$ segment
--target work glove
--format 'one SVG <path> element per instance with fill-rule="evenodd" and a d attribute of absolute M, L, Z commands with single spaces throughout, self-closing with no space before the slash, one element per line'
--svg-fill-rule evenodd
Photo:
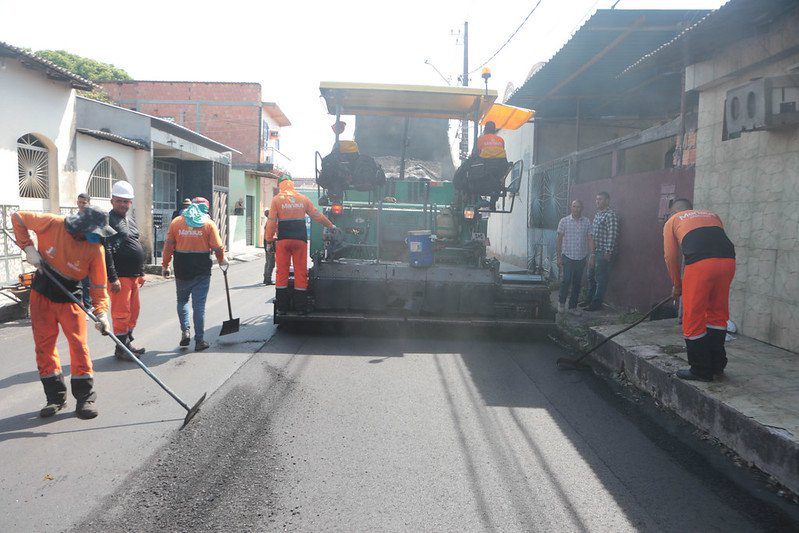
<path fill-rule="evenodd" d="M 229 265 L 229 262 L 227 258 L 225 257 L 222 258 L 222 259 L 218 261 L 219 266 L 224 269 L 225 267 L 226 269 Z"/>
<path fill-rule="evenodd" d="M 94 327 L 101 333 L 106 336 L 110 330 L 110 324 L 105 313 L 102 313 L 95 315 L 98 321 L 94 323 Z"/>
<path fill-rule="evenodd" d="M 119 293 L 121 290 L 121 283 L 118 279 L 114 281 L 110 282 L 110 288 L 111 292 L 115 293 Z"/>
<path fill-rule="evenodd" d="M 171 274 L 170 269 L 167 267 L 163 267 L 162 265 L 162 276 L 165 278 L 169 278 Z"/>
<path fill-rule="evenodd" d="M 42 259 L 39 253 L 33 245 L 29 245 L 24 248 L 27 262 L 33 266 L 38 269 L 41 267 Z"/>
<path fill-rule="evenodd" d="M 141 276 L 137 278 L 137 280 L 138 286 L 141 287 L 145 284 L 145 280 L 146 281 L 144 276 Z"/>

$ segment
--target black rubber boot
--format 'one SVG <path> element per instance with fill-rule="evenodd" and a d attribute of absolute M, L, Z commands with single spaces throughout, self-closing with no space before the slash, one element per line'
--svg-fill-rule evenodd
<path fill-rule="evenodd" d="M 275 309 L 276 313 L 284 313 L 288 311 L 290 294 L 288 288 L 277 288 L 275 292 Z"/>
<path fill-rule="evenodd" d="M 146 351 L 144 347 L 137 347 L 132 344 L 133 339 L 132 330 L 127 335 L 127 342 L 125 343 L 128 349 L 136 355 L 138 356 L 143 355 Z"/>
<path fill-rule="evenodd" d="M 708 328 L 707 342 L 708 348 L 711 354 L 712 368 L 713 375 L 723 375 L 728 360 L 726 355 L 725 342 L 727 333 L 726 329 L 720 329 Z"/>
<path fill-rule="evenodd" d="M 706 335 L 698 339 L 685 339 L 689 364 L 691 374 L 700 380 L 707 381 L 712 381 L 713 377 L 712 356 L 709 344 L 709 336 Z M 685 379 L 687 379 L 683 376 L 679 376 Z"/>
<path fill-rule="evenodd" d="M 114 354 L 117 359 L 125 361 L 130 361 L 131 359 L 129 355 L 118 345 L 116 345 Z M 120 334 L 116 336 L 120 341 L 123 345 L 127 346 L 129 342 L 127 334 Z"/>
<path fill-rule="evenodd" d="M 66 401 L 67 388 L 62 375 L 58 375 L 45 378 L 41 378 L 46 397 L 47 404 L 40 411 L 40 416 L 44 418 L 52 416 L 65 407 Z"/>
<path fill-rule="evenodd" d="M 293 299 L 294 309 L 298 314 L 304 315 L 308 313 L 308 300 L 306 291 L 294 289 L 293 294 Z"/>
<path fill-rule="evenodd" d="M 76 410 L 77 418 L 86 419 L 94 418 L 99 414 L 95 405 L 96 398 L 96 394 L 93 389 L 93 378 L 90 376 L 79 376 L 71 378 L 71 383 L 72 393 L 77 401 Z"/>

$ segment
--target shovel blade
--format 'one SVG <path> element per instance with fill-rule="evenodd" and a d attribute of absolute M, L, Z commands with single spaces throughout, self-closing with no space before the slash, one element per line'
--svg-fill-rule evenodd
<path fill-rule="evenodd" d="M 240 328 L 240 321 L 239 317 L 234 319 L 231 319 L 223 322 L 220 334 L 218 335 L 222 336 L 238 332 Z"/>

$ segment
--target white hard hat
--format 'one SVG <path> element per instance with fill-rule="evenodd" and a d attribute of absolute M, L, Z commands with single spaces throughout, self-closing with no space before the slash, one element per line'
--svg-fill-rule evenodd
<path fill-rule="evenodd" d="M 132 186 L 129 182 L 125 181 L 118 181 L 113 185 L 112 190 L 112 197 L 116 197 L 126 199 L 134 199 L 134 191 Z"/>

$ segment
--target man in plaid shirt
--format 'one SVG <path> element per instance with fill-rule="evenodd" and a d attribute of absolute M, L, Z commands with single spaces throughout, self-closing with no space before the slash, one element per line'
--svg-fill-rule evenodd
<path fill-rule="evenodd" d="M 559 294 L 558 313 L 564 313 L 567 297 L 569 297 L 569 310 L 577 313 L 577 304 L 583 275 L 587 258 L 591 249 L 591 221 L 586 217 L 582 216 L 583 205 L 580 200 L 576 199 L 571 204 L 571 214 L 561 219 L 558 225 L 556 245 L 557 263 L 562 276 Z"/>
<path fill-rule="evenodd" d="M 603 191 L 596 195 L 597 210 L 592 225 L 592 234 L 593 250 L 589 257 L 589 287 L 585 303 L 586 311 L 596 311 L 601 309 L 610 273 L 612 260 L 617 251 L 619 227 L 619 221 L 617 213 L 609 207 L 610 197 L 608 193 Z"/>

